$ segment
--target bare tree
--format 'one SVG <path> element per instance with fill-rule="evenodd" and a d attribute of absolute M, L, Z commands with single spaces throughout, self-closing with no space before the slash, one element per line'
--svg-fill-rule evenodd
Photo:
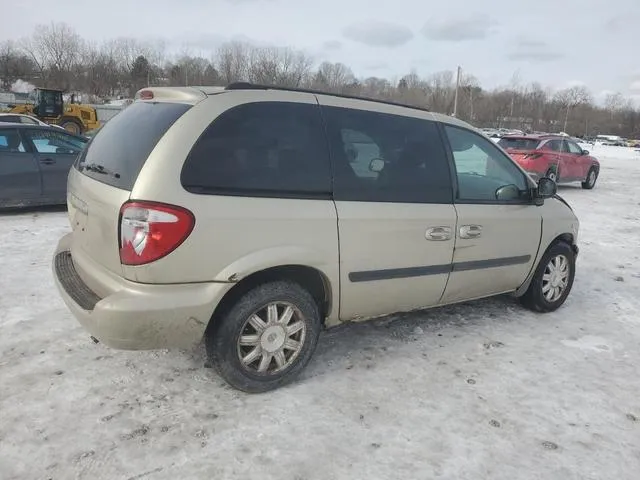
<path fill-rule="evenodd" d="M 218 48 L 214 58 L 214 64 L 218 69 L 221 79 L 224 84 L 229 84 L 235 82 L 248 80 L 249 54 L 249 45 L 239 42 L 231 42 L 225 44 Z"/>
<path fill-rule="evenodd" d="M 625 100 L 621 93 L 617 92 L 615 93 L 611 93 L 606 95 L 604 103 L 605 104 L 605 108 L 609 111 L 611 116 L 611 120 L 613 120 L 615 113 L 623 108 L 625 103 Z"/>
<path fill-rule="evenodd" d="M 584 85 L 578 85 L 556 92 L 555 99 L 565 110 L 565 114 L 563 131 L 567 131 L 567 126 L 571 109 L 583 104 L 590 103 L 592 99 L 589 91 Z"/>
<path fill-rule="evenodd" d="M 73 73 L 79 63 L 83 41 L 77 33 L 68 25 L 64 23 L 52 23 L 48 25 L 41 25 L 37 27 L 33 36 L 24 43 L 24 48 L 40 71 L 44 86 L 53 86 L 67 90 L 71 86 Z"/>
<path fill-rule="evenodd" d="M 323 62 L 319 67 L 313 81 L 313 87 L 331 92 L 338 92 L 342 90 L 345 85 L 352 83 L 356 79 L 351 69 L 342 63 Z"/>
<path fill-rule="evenodd" d="M 375 77 L 358 78 L 347 64 L 324 62 L 314 68 L 313 59 L 301 51 L 289 48 L 259 47 L 247 43 L 233 42 L 223 44 L 209 60 L 187 50 L 170 59 L 166 59 L 166 49 L 163 41 L 147 41 L 131 38 L 117 38 L 98 45 L 83 41 L 68 24 L 54 24 L 38 27 L 31 37 L 19 44 L 5 42 L 0 44 L 0 87 L 8 90 L 17 79 L 23 79 L 41 86 L 58 87 L 89 94 L 97 101 L 112 96 L 132 95 L 135 90 L 147 85 L 224 85 L 238 80 L 295 87 L 310 87 L 324 91 L 400 101 L 448 114 L 452 112 L 455 87 L 453 71 L 436 72 L 424 77 L 413 71 L 401 77 L 389 79 Z M 519 72 L 515 72 L 507 86 L 490 91 L 482 88 L 477 78 L 467 72 L 461 77 L 458 93 L 458 115 L 478 126 L 511 127 L 552 132 L 563 130 L 574 135 L 594 133 L 611 133 L 626 136 L 640 136 L 640 112 L 635 105 L 618 93 L 607 95 L 602 106 L 595 105 L 588 90 L 582 86 L 571 87 L 556 93 L 536 83 L 525 83 Z"/>
<path fill-rule="evenodd" d="M 33 80 L 34 73 L 36 68 L 31 59 L 12 41 L 0 42 L 0 89 L 9 90 L 14 82 L 20 79 L 25 80 Z"/>
<path fill-rule="evenodd" d="M 427 87 L 427 105 L 434 111 L 446 113 L 451 113 L 453 108 L 453 102 L 455 86 L 454 81 L 454 76 L 452 71 L 442 71 L 433 74 L 426 78 L 425 82 Z"/>

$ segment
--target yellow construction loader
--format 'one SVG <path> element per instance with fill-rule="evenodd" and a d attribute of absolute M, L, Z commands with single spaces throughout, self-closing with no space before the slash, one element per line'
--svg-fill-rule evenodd
<path fill-rule="evenodd" d="M 49 124 L 55 124 L 59 125 L 69 132 L 80 135 L 90 130 L 97 129 L 100 125 L 95 108 L 87 105 L 75 104 L 72 97 L 72 102 L 65 105 L 63 102 L 63 92 L 60 90 L 46 89 L 40 88 L 35 90 L 31 100 L 26 103 L 16 104 L 11 106 L 9 112 L 11 113 L 32 115 Z"/>

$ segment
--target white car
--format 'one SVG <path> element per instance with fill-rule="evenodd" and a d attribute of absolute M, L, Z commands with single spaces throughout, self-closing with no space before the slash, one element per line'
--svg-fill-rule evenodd
<path fill-rule="evenodd" d="M 48 124 L 32 116 L 23 114 L 5 113 L 0 113 L 0 123 L 16 123 L 33 125 L 50 126 L 59 128 L 63 130 L 65 129 L 58 125 Z"/>

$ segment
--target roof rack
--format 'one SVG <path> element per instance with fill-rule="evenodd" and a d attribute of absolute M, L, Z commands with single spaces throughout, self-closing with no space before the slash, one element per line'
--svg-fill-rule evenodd
<path fill-rule="evenodd" d="M 235 82 L 226 86 L 224 90 L 270 90 L 287 91 L 322 95 L 326 95 L 343 98 L 367 101 L 395 106 L 429 112 L 430 110 L 418 106 L 391 101 L 348 94 L 334 93 L 318 90 L 293 87 L 287 87 L 272 85 L 255 84 L 248 82 Z"/>

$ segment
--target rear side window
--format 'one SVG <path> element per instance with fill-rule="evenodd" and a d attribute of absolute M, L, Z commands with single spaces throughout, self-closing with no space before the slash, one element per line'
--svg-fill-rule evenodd
<path fill-rule="evenodd" d="M 31 141 L 37 153 L 48 154 L 63 154 L 76 155 L 82 151 L 87 141 L 79 137 L 72 136 L 62 131 L 57 131 L 53 129 L 31 129 L 23 131 Z"/>
<path fill-rule="evenodd" d="M 528 150 L 535 150 L 538 146 L 540 142 L 536 139 L 516 138 L 512 138 L 504 137 L 499 140 L 498 145 L 505 149 Z"/>
<path fill-rule="evenodd" d="M 331 174 L 329 157 L 318 105 L 282 102 L 257 102 L 237 106 L 223 113 L 210 124 L 197 141 L 185 162 L 181 175 L 181 181 L 184 188 L 192 193 L 230 195 L 300 198 L 331 198 Z"/>
<path fill-rule="evenodd" d="M 84 174 L 102 182 L 121 189 L 131 190 L 147 158 L 161 138 L 175 122 L 179 118 L 189 109 L 190 105 L 175 103 L 164 103 L 136 102 L 126 108 L 101 127 L 99 132 L 93 137 L 80 159 L 78 167 Z"/>
<path fill-rule="evenodd" d="M 446 151 L 436 123 L 429 120 L 340 107 L 323 107 L 323 114 L 326 121 L 331 153 L 334 164 L 334 200 L 351 201 L 412 203 L 451 203 L 454 199 Z"/>

